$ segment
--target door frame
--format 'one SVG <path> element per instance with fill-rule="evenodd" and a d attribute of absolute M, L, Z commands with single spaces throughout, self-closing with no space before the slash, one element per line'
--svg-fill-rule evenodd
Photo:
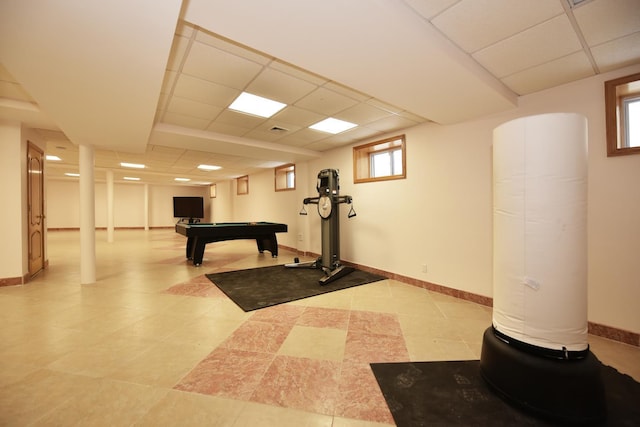
<path fill-rule="evenodd" d="M 45 268 L 45 228 L 44 224 L 45 220 L 44 201 L 44 151 L 30 141 L 27 141 L 27 228 L 28 234 L 27 238 L 28 246 L 28 276 L 30 279 Z M 32 158 L 38 161 L 39 169 L 34 173 Z M 34 182 L 38 187 L 37 191 L 34 191 Z M 34 179 L 33 175 L 37 175 L 37 179 Z M 35 253 L 38 258 L 33 258 Z M 33 238 L 37 235 L 37 239 Z"/>

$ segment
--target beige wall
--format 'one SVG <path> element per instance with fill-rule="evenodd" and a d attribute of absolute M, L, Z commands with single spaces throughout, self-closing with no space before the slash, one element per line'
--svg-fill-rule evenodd
<path fill-rule="evenodd" d="M 589 125 L 589 198 L 588 206 L 589 256 L 589 321 L 639 333 L 640 329 L 640 264 L 637 260 L 640 253 L 640 155 L 612 158 L 606 158 L 604 118 L 603 81 L 640 71 L 640 65 L 617 72 L 594 77 L 520 98 L 518 108 L 488 117 L 451 126 L 427 124 L 405 130 L 407 142 L 407 180 L 353 184 L 352 147 L 340 148 L 327 152 L 320 159 L 296 165 L 297 178 L 296 191 L 274 192 L 274 169 L 249 176 L 249 194 L 237 196 L 235 181 L 217 183 L 217 198 L 208 200 L 208 187 L 200 190 L 211 204 L 211 221 L 269 221 L 287 223 L 290 232 L 278 236 L 279 243 L 305 251 L 320 252 L 320 221 L 314 205 L 307 205 L 308 216 L 299 216 L 303 198 L 318 195 L 315 189 L 317 172 L 326 168 L 340 169 L 341 194 L 353 196 L 357 217 L 347 219 L 348 205 L 341 206 L 341 259 L 484 296 L 492 296 L 492 131 L 499 124 L 519 117 L 552 112 L 576 112 L 587 117 Z M 151 226 L 172 225 L 174 220 L 166 216 L 172 187 L 161 189 L 150 186 Z M 142 209 L 141 186 L 131 187 L 123 184 L 115 186 L 116 210 L 126 196 L 128 209 Z M 54 210 L 63 208 L 57 199 L 62 194 L 77 194 L 52 181 L 49 185 L 50 227 L 54 227 Z M 118 219 L 123 224 L 140 221 L 138 213 Z M 102 200 L 101 191 L 96 191 L 96 198 Z M 422 264 L 427 264 L 427 273 L 422 272 Z"/>
<path fill-rule="evenodd" d="M 27 202 L 27 146 L 29 141 L 44 151 L 44 144 L 32 130 L 22 128 L 21 123 L 0 121 L 0 199 L 5 207 L 0 210 L 0 234 L 2 241 L 0 248 L 0 279 L 16 279 L 25 277 L 28 273 Z M 45 257 L 47 250 L 45 241 Z"/>
<path fill-rule="evenodd" d="M 269 192 L 260 194 L 253 189 L 268 190 L 273 184 L 273 171 L 250 176 L 250 195 L 235 197 L 233 219 L 279 219 L 289 224 L 288 243 L 303 233 L 305 241 L 296 243 L 298 248 L 320 253 L 320 222 L 314 206 L 308 206 L 309 216 L 295 218 L 303 198 L 316 195 L 315 186 L 317 172 L 325 168 L 340 169 L 341 194 L 353 195 L 357 218 L 347 219 L 348 206 L 341 206 L 341 257 L 346 260 L 481 295 L 492 296 L 492 132 L 496 126 L 519 117 L 554 112 L 573 112 L 582 114 L 588 118 L 589 148 L 588 252 L 589 256 L 589 321 L 639 333 L 640 329 L 640 264 L 638 260 L 640 247 L 640 155 L 606 158 L 603 89 L 603 81 L 640 71 L 639 66 L 613 73 L 605 74 L 520 98 L 518 108 L 488 117 L 451 126 L 428 124 L 405 130 L 407 141 L 407 180 L 353 184 L 352 147 L 346 147 L 326 152 L 323 158 L 298 166 L 298 178 L 307 180 L 287 197 Z M 265 207 L 263 215 L 256 215 L 255 204 Z M 422 264 L 427 264 L 427 273 L 422 273 Z M 308 171 L 303 177 L 300 172 L 303 167 Z"/>
<path fill-rule="evenodd" d="M 47 180 L 47 228 L 79 228 L 79 188 L 77 180 Z M 172 186 L 149 185 L 149 227 L 169 227 L 174 225 L 176 221 L 173 217 L 173 196 L 200 196 L 204 198 L 205 208 L 205 219 L 209 219 L 212 215 L 208 187 Z M 139 228 L 144 226 L 144 184 L 114 183 L 114 227 L 131 228 Z M 106 184 L 98 182 L 95 187 L 96 227 L 107 227 L 107 201 Z"/>

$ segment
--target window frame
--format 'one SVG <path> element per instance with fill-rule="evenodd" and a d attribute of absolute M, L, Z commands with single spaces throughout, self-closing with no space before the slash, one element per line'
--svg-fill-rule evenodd
<path fill-rule="evenodd" d="M 283 165 L 274 168 L 274 188 L 276 192 L 281 191 L 290 191 L 296 189 L 296 185 L 295 164 L 291 163 Z M 288 186 L 288 179 L 290 174 L 293 174 L 293 186 L 291 187 Z M 284 187 L 280 184 L 284 181 Z"/>
<path fill-rule="evenodd" d="M 237 195 L 245 195 L 249 194 L 249 177 L 248 175 L 244 175 L 237 178 L 236 177 L 237 189 Z"/>
<path fill-rule="evenodd" d="M 640 73 L 635 74 L 604 82 L 605 90 L 605 113 L 606 133 L 607 157 L 625 155 L 640 154 L 640 147 L 630 147 L 626 146 L 625 142 L 627 138 L 625 134 L 626 124 L 627 120 L 623 103 L 624 99 L 640 97 Z"/>
<path fill-rule="evenodd" d="M 406 179 L 406 136 L 403 134 L 353 147 L 353 163 L 354 183 L 375 182 L 402 179 Z M 385 152 L 391 152 L 398 149 L 401 151 L 401 157 L 402 173 L 393 175 L 389 175 L 377 177 L 373 177 L 371 164 L 373 155 Z"/>

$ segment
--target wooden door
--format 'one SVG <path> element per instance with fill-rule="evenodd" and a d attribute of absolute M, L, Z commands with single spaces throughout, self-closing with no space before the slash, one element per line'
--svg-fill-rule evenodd
<path fill-rule="evenodd" d="M 44 268 L 44 193 L 43 189 L 44 183 L 43 169 L 44 154 L 38 147 L 29 142 L 27 155 L 28 183 L 28 251 L 29 261 L 28 265 L 30 278 L 34 276 Z"/>

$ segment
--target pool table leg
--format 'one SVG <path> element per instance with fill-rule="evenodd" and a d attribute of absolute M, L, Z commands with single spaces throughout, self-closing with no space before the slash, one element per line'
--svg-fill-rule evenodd
<path fill-rule="evenodd" d="M 186 250 L 186 257 L 189 261 L 190 260 L 193 258 L 193 252 L 194 242 L 195 238 L 191 237 L 189 237 L 188 239 L 187 237 Z"/>
<path fill-rule="evenodd" d="M 191 254 L 193 261 L 194 266 L 200 266 L 202 263 L 204 253 L 207 242 L 203 239 L 198 239 L 197 236 L 194 240 L 192 249 Z"/>
<path fill-rule="evenodd" d="M 269 250 L 271 253 L 273 258 L 277 258 L 278 254 L 278 246 L 275 232 L 268 235 L 256 238 L 256 241 L 259 252 L 262 253 L 266 250 Z"/>

